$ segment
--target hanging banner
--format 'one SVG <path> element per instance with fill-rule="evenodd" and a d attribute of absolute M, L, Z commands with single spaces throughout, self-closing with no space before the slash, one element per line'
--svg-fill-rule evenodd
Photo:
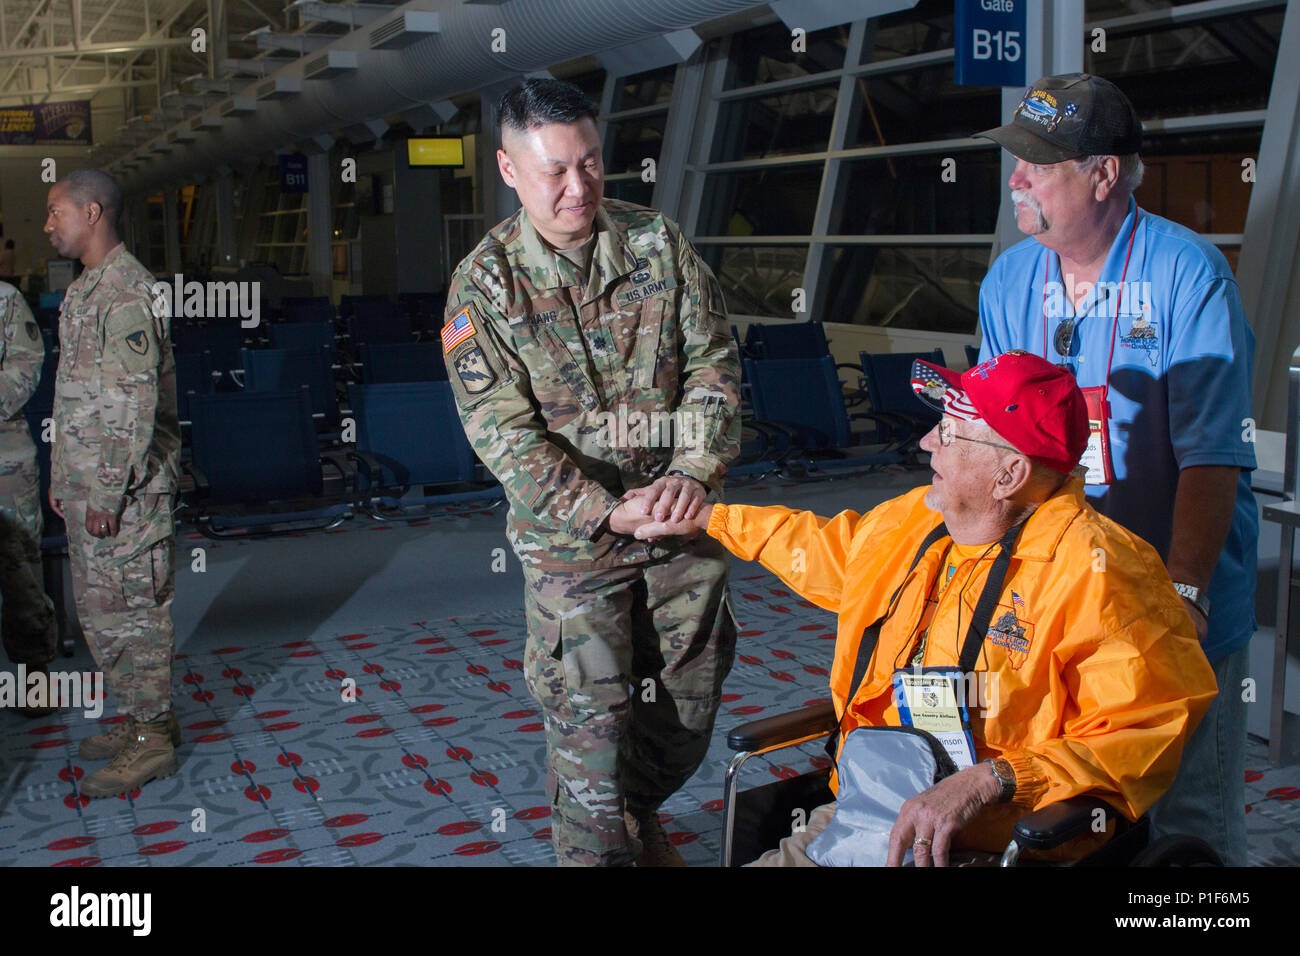
<path fill-rule="evenodd" d="M 1025 61 L 1025 50 L 1028 0 L 955 0 L 954 44 L 955 48 L 955 83 L 961 85 L 1024 87 L 1027 83 Z"/>
<path fill-rule="evenodd" d="M 34 145 L 38 146 L 61 145 L 91 146 L 92 140 L 90 100 L 83 100 L 0 108 L 0 145 Z"/>

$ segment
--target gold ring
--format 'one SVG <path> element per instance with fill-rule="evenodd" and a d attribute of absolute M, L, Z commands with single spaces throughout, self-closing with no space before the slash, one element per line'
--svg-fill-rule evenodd
<path fill-rule="evenodd" d="M 914 842 L 913 846 L 918 846 L 927 847 L 931 846 L 931 840 L 927 838 L 917 838 Z"/>

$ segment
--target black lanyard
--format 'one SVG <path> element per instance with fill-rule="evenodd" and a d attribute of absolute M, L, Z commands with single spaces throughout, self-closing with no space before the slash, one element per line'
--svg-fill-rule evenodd
<path fill-rule="evenodd" d="M 978 601 L 963 644 L 958 667 L 963 674 L 971 673 L 978 658 L 994 611 L 1000 597 L 1009 569 L 1014 542 L 1023 525 L 1016 525 L 1008 530 L 997 543 L 999 550 Z M 922 542 L 902 582 L 891 597 L 885 613 L 865 629 L 859 646 L 849 693 L 846 699 L 846 710 L 860 689 L 879 639 L 881 629 L 893 612 L 895 603 L 922 556 L 935 542 L 949 535 L 945 524 L 941 522 Z"/>

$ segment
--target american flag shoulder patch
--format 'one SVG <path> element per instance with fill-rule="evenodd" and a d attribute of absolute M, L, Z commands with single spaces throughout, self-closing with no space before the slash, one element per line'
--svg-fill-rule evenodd
<path fill-rule="evenodd" d="M 449 353 L 458 344 L 476 333 L 475 328 L 470 317 L 471 307 L 467 304 L 445 324 L 441 331 L 441 338 L 445 353 Z"/>

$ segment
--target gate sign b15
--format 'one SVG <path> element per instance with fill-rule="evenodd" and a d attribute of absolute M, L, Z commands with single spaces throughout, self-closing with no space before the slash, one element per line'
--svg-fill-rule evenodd
<path fill-rule="evenodd" d="M 1026 11 L 1029 0 L 955 0 L 955 82 L 960 85 L 1024 87 L 1027 82 L 1025 65 Z"/>

